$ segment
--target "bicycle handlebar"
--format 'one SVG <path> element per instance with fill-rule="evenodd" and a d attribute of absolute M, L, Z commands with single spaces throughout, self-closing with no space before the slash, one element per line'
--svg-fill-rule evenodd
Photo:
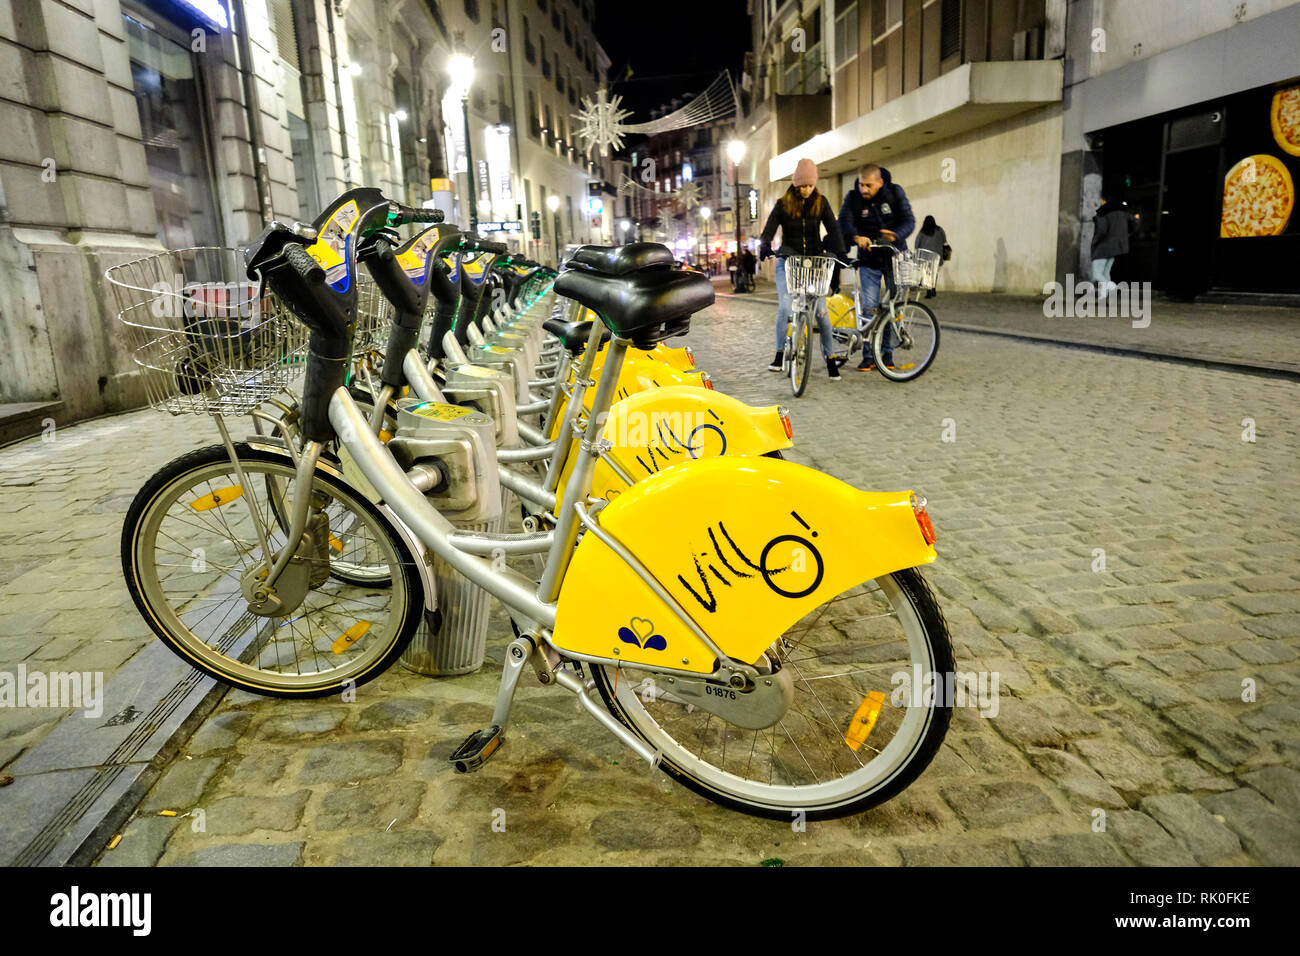
<path fill-rule="evenodd" d="M 443 211 L 435 208 L 430 209 L 410 207 L 396 202 L 390 202 L 387 220 L 387 225 L 391 226 L 402 225 L 410 223 L 430 223 L 435 224 L 444 222 L 445 218 Z"/>

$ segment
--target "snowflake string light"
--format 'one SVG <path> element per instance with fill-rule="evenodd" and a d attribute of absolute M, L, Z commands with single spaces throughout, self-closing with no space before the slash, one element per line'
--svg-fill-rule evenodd
<path fill-rule="evenodd" d="M 584 96 L 580 112 L 571 116 L 576 122 L 576 135 L 584 141 L 588 150 L 594 146 L 606 153 L 621 148 L 625 135 L 639 133 L 650 135 L 704 124 L 735 114 L 737 101 L 729 73 L 724 70 L 704 91 L 676 111 L 643 123 L 626 123 L 631 111 L 621 109 L 622 96 L 610 96 L 605 88 L 598 89 L 595 100 Z"/>
<path fill-rule="evenodd" d="M 572 117 L 577 121 L 577 136 L 582 139 L 588 149 L 595 147 L 606 155 L 612 150 L 620 149 L 623 143 L 624 121 L 630 115 L 630 111 L 621 109 L 622 96 L 616 95 L 609 99 L 607 89 L 601 88 L 597 93 L 594 101 L 590 96 L 583 98 L 581 111 Z"/>
<path fill-rule="evenodd" d="M 687 210 L 693 209 L 700 205 L 700 187 L 694 180 L 683 183 L 676 193 L 677 197 Z"/>

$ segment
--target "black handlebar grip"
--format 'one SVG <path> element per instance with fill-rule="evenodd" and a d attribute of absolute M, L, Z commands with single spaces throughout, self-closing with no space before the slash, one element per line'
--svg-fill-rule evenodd
<path fill-rule="evenodd" d="M 444 219 L 444 214 L 442 210 L 434 208 L 416 208 L 394 203 L 397 210 L 397 217 L 390 217 L 390 221 L 398 224 L 415 223 L 442 223 Z"/>
<path fill-rule="evenodd" d="M 284 247 L 282 254 L 286 262 L 301 279 L 310 284 L 318 285 L 324 282 L 325 276 L 323 268 L 306 251 L 303 246 L 292 242 Z"/>
<path fill-rule="evenodd" d="M 509 247 L 504 243 L 482 239 L 472 239 L 469 244 L 474 250 L 481 252 L 497 254 L 504 254 L 509 251 Z"/>

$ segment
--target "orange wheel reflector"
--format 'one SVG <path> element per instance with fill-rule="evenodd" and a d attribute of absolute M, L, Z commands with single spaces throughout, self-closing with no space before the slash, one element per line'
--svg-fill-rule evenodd
<path fill-rule="evenodd" d="M 370 629 L 371 624 L 367 621 L 359 621 L 342 634 L 331 646 L 331 651 L 335 654 L 341 654 L 350 647 Z"/>
<path fill-rule="evenodd" d="M 242 486 L 232 486 L 216 490 L 195 500 L 191 504 L 192 509 L 196 511 L 204 511 L 219 507 L 242 496 L 243 492 Z"/>
<path fill-rule="evenodd" d="M 886 697 L 882 691 L 872 691 L 864 699 L 852 717 L 844 738 L 846 745 L 856 752 L 871 733 L 877 721 Z"/>

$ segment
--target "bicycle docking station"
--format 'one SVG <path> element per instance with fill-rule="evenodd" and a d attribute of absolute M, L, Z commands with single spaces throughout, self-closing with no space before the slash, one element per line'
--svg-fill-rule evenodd
<path fill-rule="evenodd" d="M 496 464 L 496 426 L 492 418 L 473 408 L 411 399 L 397 401 L 398 434 L 387 444 L 395 459 L 436 508 L 457 524 L 495 521 L 501 517 L 501 493 Z"/>
<path fill-rule="evenodd" d="M 499 368 L 488 368 L 472 365 L 457 365 L 447 370 L 442 392 L 452 404 L 472 406 L 494 420 L 497 445 L 502 448 L 518 448 L 520 444 L 514 382 L 508 372 Z"/>

